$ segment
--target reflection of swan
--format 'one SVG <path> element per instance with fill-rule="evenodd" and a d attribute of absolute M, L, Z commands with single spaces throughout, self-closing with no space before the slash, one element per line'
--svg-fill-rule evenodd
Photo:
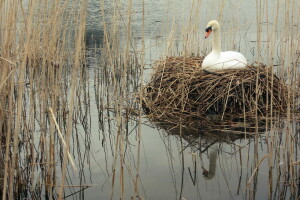
<path fill-rule="evenodd" d="M 216 163 L 218 155 L 218 150 L 216 149 L 212 149 L 211 151 L 210 149 L 209 160 L 209 169 L 208 171 L 204 168 L 202 166 L 204 178 L 207 180 L 210 180 L 214 178 L 216 170 Z"/>
<path fill-rule="evenodd" d="M 247 61 L 246 59 L 241 53 L 232 51 L 221 52 L 221 44 L 220 31 L 220 27 L 219 23 L 215 20 L 211 20 L 207 25 L 205 38 L 207 38 L 211 33 L 212 31 L 212 51 L 207 55 L 203 61 L 202 66 L 202 68 L 208 71 L 213 71 L 225 69 L 236 69 L 245 68 L 247 65 Z"/>

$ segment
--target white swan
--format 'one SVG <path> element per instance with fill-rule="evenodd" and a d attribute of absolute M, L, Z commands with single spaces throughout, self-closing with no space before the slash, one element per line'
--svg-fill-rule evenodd
<path fill-rule="evenodd" d="M 241 53 L 232 51 L 221 52 L 221 44 L 220 31 L 220 27 L 219 23 L 215 20 L 211 20 L 207 25 L 205 38 L 207 38 L 213 31 L 212 38 L 212 51 L 207 55 L 203 61 L 202 66 L 202 68 L 208 71 L 214 71 L 226 69 L 241 69 L 246 67 L 247 65 L 247 61 L 246 59 Z"/>

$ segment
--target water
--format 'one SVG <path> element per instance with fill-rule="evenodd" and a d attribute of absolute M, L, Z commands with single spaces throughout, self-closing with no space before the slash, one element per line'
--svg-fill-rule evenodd
<path fill-rule="evenodd" d="M 139 195 L 144 199 L 193 199 L 267 199 L 270 186 L 269 180 L 270 166 L 274 167 L 272 178 L 273 189 L 271 196 L 275 199 L 290 198 L 290 190 L 281 179 L 286 175 L 280 174 L 286 167 L 285 136 L 287 123 L 281 122 L 285 128 L 279 128 L 279 123 L 256 138 L 247 138 L 224 142 L 215 142 L 210 138 L 197 138 L 195 144 L 191 145 L 191 141 L 181 140 L 178 135 L 170 135 L 163 130 L 158 130 L 144 117 L 141 135 L 141 149 Z M 210 40 L 204 40 L 204 31 L 206 23 L 211 19 L 217 19 L 222 18 L 223 44 L 223 49 L 234 49 L 243 53 L 250 63 L 258 59 L 266 62 L 267 46 L 262 42 L 261 57 L 257 57 L 257 30 L 256 19 L 257 9 L 254 2 L 246 1 L 194 1 L 190 0 L 180 1 L 145 1 L 145 43 L 146 47 L 145 58 L 146 66 L 151 69 L 154 60 L 158 59 L 168 53 L 175 55 L 184 49 L 183 45 L 182 36 L 190 31 L 197 39 L 195 44 L 190 44 L 188 51 L 201 54 L 208 53 L 210 46 Z M 94 87 L 94 74 L 98 72 L 99 61 L 94 57 L 101 54 L 91 54 L 89 68 L 90 113 L 88 115 L 90 125 L 89 136 L 84 135 L 83 128 L 78 132 L 83 144 L 88 136 L 89 144 L 89 156 L 82 165 L 82 172 L 78 174 L 72 173 L 71 180 L 73 185 L 93 185 L 81 194 L 85 199 L 109 199 L 112 189 L 114 192 L 113 199 L 118 199 L 120 195 L 120 157 L 116 161 L 116 175 L 114 189 L 112 187 L 112 175 L 113 159 L 117 129 L 113 120 L 111 130 L 108 129 L 108 119 L 104 120 L 104 130 L 102 129 L 98 119 L 99 115 L 95 102 Z M 125 140 L 124 171 L 125 199 L 130 199 L 134 194 L 134 179 L 136 174 L 137 146 L 137 127 L 135 121 L 130 121 L 127 128 L 129 133 Z M 100 7 L 98 2 L 90 1 L 87 31 L 87 43 L 90 48 L 100 45 L 103 38 L 103 30 Z M 142 26 L 142 3 L 133 1 L 132 11 L 132 37 L 133 51 L 141 50 Z M 111 22 L 114 7 L 124 17 L 119 19 L 121 36 L 121 48 L 126 37 L 127 3 L 123 3 L 122 7 L 115 7 L 114 2 L 106 2 L 105 19 L 110 25 L 117 22 Z M 269 23 L 262 23 L 262 29 L 271 31 L 275 23 L 270 19 Z M 270 16 L 274 16 L 277 7 L 269 2 L 267 9 Z M 295 138 L 299 132 L 299 123 L 291 123 L 291 127 Z M 280 38 L 281 31 L 284 26 L 284 21 L 280 17 L 278 25 L 278 32 L 276 37 Z M 168 41 L 172 34 L 175 50 L 168 52 Z M 280 54 L 282 41 L 276 40 L 276 55 Z M 202 173 L 204 169 L 209 170 L 210 166 L 213 170 L 206 178 Z M 275 152 L 270 156 L 271 163 L 268 163 L 267 155 L 270 149 Z M 151 70 L 146 70 L 145 81 L 149 80 Z M 256 175 L 254 172 L 258 163 L 263 158 Z M 280 58 L 275 56 L 274 64 L 280 64 Z M 201 152 L 208 144 L 212 144 L 209 149 Z M 300 159 L 297 152 L 294 157 L 295 161 Z M 267 39 L 266 34 L 262 34 L 262 41 Z M 281 6 L 279 13 L 283 14 L 284 10 Z M 75 189 L 66 193 L 68 194 L 79 190 Z M 295 147 L 296 152 L 299 148 L 296 142 Z M 185 150 L 181 151 L 183 145 Z M 107 112 L 102 113 L 106 116 Z M 112 111 L 111 116 L 115 115 Z M 93 42 L 92 38 L 96 38 Z"/>
<path fill-rule="evenodd" d="M 142 119 L 139 171 L 137 170 L 138 156 L 138 118 L 134 115 L 125 115 L 117 122 L 118 114 L 115 103 L 121 97 L 114 95 L 114 90 L 129 96 L 124 101 L 124 108 L 136 108 L 133 93 L 137 92 L 140 78 L 136 63 L 132 64 L 132 74 L 128 77 L 130 83 L 126 91 L 122 91 L 120 80 L 123 68 L 116 68 L 116 81 L 118 87 L 114 88 L 111 76 L 112 66 L 104 65 L 110 58 L 105 53 L 103 19 L 109 28 L 118 23 L 115 41 L 119 49 L 116 57 L 125 58 L 128 12 L 128 2 L 105 1 L 104 18 L 101 14 L 101 1 L 89 0 L 86 38 L 88 63 L 85 69 L 78 94 L 71 143 L 71 153 L 75 160 L 76 171 L 69 164 L 66 184 L 65 195 L 66 199 L 118 199 L 122 196 L 126 199 L 139 199 L 135 194 L 135 176 L 139 173 L 138 187 L 140 199 L 273 199 L 296 199 L 300 194 L 298 165 L 292 163 L 300 160 L 298 139 L 300 127 L 298 120 L 275 119 L 273 124 L 268 124 L 268 129 L 260 129 L 260 133 L 254 137 L 243 136 L 234 139 L 226 137 L 218 140 L 214 137 L 200 137 L 198 133 L 189 132 L 189 137 L 180 137 L 180 130 L 167 131 L 154 125 L 144 115 Z M 271 60 L 275 70 L 287 67 L 287 63 L 296 63 L 296 71 L 299 70 L 296 51 L 299 43 L 299 13 L 300 3 L 292 0 L 289 5 L 285 2 L 279 2 L 279 20 L 277 25 L 274 20 L 278 6 L 273 2 L 261 2 L 261 12 L 258 11 L 255 2 L 232 0 L 204 1 L 188 0 L 145 0 L 145 57 L 144 83 L 150 80 L 153 63 L 166 55 L 193 54 L 206 55 L 210 50 L 210 40 L 204 40 L 205 26 L 210 19 L 217 19 L 221 22 L 223 50 L 236 50 L 242 52 L 250 63 L 258 60 L 267 63 Z M 143 30 L 142 25 L 142 2 L 133 0 L 130 45 L 130 52 L 138 61 L 141 57 Z M 256 17 L 258 13 L 262 14 L 261 25 L 261 48 L 258 55 L 258 39 Z M 60 158 L 62 149 L 57 144 L 56 185 L 60 183 Z M 43 181 L 41 170 L 38 166 L 34 170 L 33 186 Z M 286 11 L 295 9 L 294 23 L 287 23 Z M 115 143 L 119 142 L 117 135 L 120 131 L 124 134 L 123 149 Z M 38 123 L 35 132 L 42 133 Z M 124 183 L 124 191 L 122 192 L 121 177 Z M 290 183 L 296 183 L 295 188 L 291 187 Z M 54 193 L 60 190 L 55 186 Z M 266 15 L 268 11 L 269 17 L 267 22 Z M 223 135 L 222 131 L 214 134 Z M 285 31 L 293 26 L 290 32 Z M 113 180 L 113 169 L 116 174 Z M 272 185 L 271 195 L 268 193 Z M 271 54 L 270 48 L 275 48 Z M 256 131 L 252 126 L 252 133 Z M 40 140 L 38 136 L 34 140 Z M 297 175 L 291 178 L 291 174 Z"/>

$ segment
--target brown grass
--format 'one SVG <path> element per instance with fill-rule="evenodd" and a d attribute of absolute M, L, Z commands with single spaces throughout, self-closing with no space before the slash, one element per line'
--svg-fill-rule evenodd
<path fill-rule="evenodd" d="M 78 84 L 83 64 L 85 60 L 84 55 L 85 46 L 84 45 L 86 0 L 66 1 L 41 1 L 24 2 L 1 1 L 0 6 L 0 125 L 1 162 L 0 171 L 0 199 L 35 198 L 39 198 L 41 187 L 45 192 L 45 196 L 50 199 L 54 198 L 53 190 L 57 183 L 64 187 L 65 174 L 63 173 L 62 178 L 56 178 L 55 173 L 66 170 L 70 153 L 69 146 L 72 127 L 76 112 Z M 57 148 L 57 129 L 58 125 L 66 144 L 63 148 Z M 36 182 L 35 171 L 39 169 L 43 180 Z M 49 107 L 53 108 L 53 117 L 57 120 L 56 124 L 50 119 Z M 59 161 L 55 154 L 59 152 L 65 157 Z M 57 168 L 53 163 L 57 163 L 58 161 L 62 162 L 61 168 Z M 69 82 L 68 75 L 72 69 L 72 76 Z M 62 191 L 60 197 L 62 198 Z"/>
<path fill-rule="evenodd" d="M 140 90 L 138 105 L 131 101 L 131 91 L 144 85 L 144 69 L 151 65 L 153 57 L 148 55 L 151 46 L 166 46 L 165 52 L 154 54 L 167 55 L 187 55 L 191 53 L 202 54 L 210 49 L 202 39 L 203 26 L 198 23 L 206 20 L 201 9 L 203 2 L 193 0 L 188 21 L 184 21 L 184 26 L 175 16 L 168 19 L 169 11 L 160 20 L 164 21 L 163 25 L 172 24 L 172 29 L 162 28 L 167 38 L 149 45 L 148 22 L 153 18 L 148 15 L 150 7 L 143 3 L 142 32 L 136 30 L 137 13 L 135 1 L 114 1 L 113 9 L 105 0 L 95 4 L 101 10 L 104 42 L 95 51 L 101 50 L 101 56 L 96 54 L 97 65 L 94 70 L 94 92 L 89 91 L 89 79 L 84 67 L 85 57 L 85 46 L 84 41 L 87 0 L 63 1 L 59 0 L 23 1 L 2 0 L 0 4 L 0 138 L 1 142 L 0 163 L 0 199 L 42 199 L 66 198 L 78 192 L 69 188 L 91 186 L 84 184 L 70 183 L 73 175 L 83 177 L 83 169 L 87 167 L 92 154 L 90 150 L 92 128 L 90 105 L 94 103 L 90 98 L 95 93 L 99 119 L 99 139 L 96 143 L 103 146 L 106 170 L 111 184 L 111 199 L 125 199 L 130 191 L 129 183 L 133 184 L 132 198 L 137 197 L 142 199 L 143 191 L 147 192 L 149 188 L 143 188 L 140 163 L 144 163 L 142 139 L 143 126 L 142 107 L 146 110 L 151 120 L 170 122 L 174 126 L 164 127 L 170 133 L 181 137 L 180 153 L 185 150 L 183 140 L 196 144 L 196 140 L 200 138 L 198 132 L 185 131 L 185 127 L 196 129 L 206 126 L 221 140 L 229 142 L 243 135 L 245 124 L 255 135 L 260 129 L 256 126 L 264 126 L 261 130 L 278 129 L 278 125 L 270 122 L 283 112 L 288 116 L 284 134 L 274 131 L 267 132 L 265 141 L 267 148 L 269 168 L 269 199 L 276 196 L 282 199 L 288 195 L 286 191 L 290 188 L 293 195 L 297 194 L 297 179 L 292 177 L 299 177 L 297 156 L 298 152 L 297 134 L 299 127 L 295 131 L 289 122 L 293 120 L 295 107 L 299 106 L 299 55 L 294 53 L 299 51 L 299 12 L 297 1 L 279 2 L 273 13 L 268 5 L 268 1 L 256 1 L 257 9 L 257 35 L 254 56 L 257 60 L 275 68 L 280 76 L 273 75 L 273 71 L 263 65 L 253 66 L 243 72 L 230 70 L 230 73 L 212 74 L 199 70 L 202 58 L 179 57 L 159 61 L 151 82 Z M 238 39 L 238 33 L 247 26 L 237 16 L 243 14 L 238 11 L 233 14 L 233 19 L 225 17 L 227 1 L 222 1 L 218 10 L 218 3 L 212 3 L 209 18 L 215 18 L 214 13 L 218 13 L 218 20 L 224 24 L 229 21 L 232 26 L 231 30 L 224 27 L 224 49 L 238 50 L 243 38 Z M 256 181 L 260 165 L 260 139 L 255 137 L 255 155 L 248 154 L 240 169 L 252 175 L 244 198 L 253 199 L 257 192 Z M 129 109 L 138 113 L 138 128 L 135 139 L 129 139 L 131 122 L 128 114 Z M 257 115 L 266 119 L 266 123 L 248 122 Z M 72 173 L 70 167 L 72 155 L 75 160 L 75 165 L 79 171 Z M 218 133 L 231 132 L 230 126 L 236 127 L 233 137 Z M 183 173 L 186 160 L 181 153 L 181 164 Z M 173 11 L 174 4 L 171 0 L 166 9 Z M 136 42 L 136 38 L 142 35 L 141 48 Z M 247 18 L 246 24 L 253 24 L 253 18 Z M 129 156 L 136 146 L 136 157 Z M 288 91 L 286 96 L 285 86 L 281 78 L 285 79 Z M 159 35 L 161 31 L 151 30 Z M 177 156 L 174 152 L 169 158 Z M 253 146 L 247 145 L 250 151 Z M 78 198 L 84 197 L 82 192 Z M 56 137 L 61 132 L 61 138 Z"/>

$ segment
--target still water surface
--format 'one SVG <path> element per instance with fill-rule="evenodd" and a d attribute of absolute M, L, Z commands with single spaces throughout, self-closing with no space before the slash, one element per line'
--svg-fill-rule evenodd
<path fill-rule="evenodd" d="M 240 139 L 227 143 L 215 142 L 206 138 L 198 138 L 196 143 L 190 145 L 188 141 L 183 140 L 183 152 L 180 137 L 175 135 L 168 135 L 163 129 L 159 130 L 155 127 L 144 116 L 141 137 L 141 150 L 139 195 L 144 199 L 177 199 L 181 197 L 186 200 L 199 199 L 267 199 L 270 186 L 269 179 L 269 165 L 267 159 L 263 160 L 260 165 L 257 176 L 252 177 L 255 167 L 255 154 L 260 159 L 268 154 L 267 140 L 272 138 L 274 145 L 271 150 L 275 152 L 273 163 L 272 197 L 276 199 L 289 198 L 290 194 L 289 188 L 285 190 L 285 183 L 281 183 L 277 172 L 286 167 L 284 156 L 285 122 L 279 122 L 269 131 L 255 139 Z M 266 61 L 267 46 L 263 41 L 261 48 L 261 56 L 257 57 L 257 28 L 256 17 L 258 12 L 255 1 L 224 1 L 161 0 L 151 1 L 145 0 L 145 7 L 145 75 L 145 81 L 149 80 L 152 62 L 167 54 L 175 55 L 183 51 L 183 35 L 189 33 L 195 38 L 187 51 L 202 55 L 208 52 L 210 48 L 210 41 L 204 39 L 204 31 L 206 23 L 211 19 L 221 19 L 223 50 L 235 49 L 243 53 L 250 63 L 258 59 Z M 89 67 L 88 84 L 90 103 L 88 108 L 90 129 L 78 128 L 80 141 L 84 144 L 89 141 L 88 146 L 84 146 L 80 149 L 88 152 L 82 162 L 75 163 L 83 169 L 78 174 L 72 172 L 68 183 L 75 185 L 93 185 L 82 193 L 73 195 L 74 198 L 84 197 L 86 199 L 110 199 L 112 188 L 112 171 L 116 129 L 115 122 L 111 122 L 111 127 L 108 125 L 108 112 L 99 113 L 96 102 L 98 101 L 95 94 L 95 76 L 98 72 L 99 62 L 96 57 L 100 55 L 94 48 L 100 45 L 103 38 L 103 19 L 99 2 L 91 0 L 88 5 L 89 12 L 88 16 L 87 35 Z M 136 174 L 137 144 L 136 138 L 137 132 L 136 122 L 128 122 L 128 137 L 126 138 L 124 179 L 125 185 L 125 199 L 130 199 L 134 194 L 134 187 L 133 180 Z M 142 40 L 142 5 L 140 1 L 134 1 L 132 8 L 132 43 L 136 51 L 141 50 Z M 116 7 L 115 1 L 106 1 L 105 6 L 105 20 L 111 24 L 117 22 L 111 21 L 114 8 L 125 18 L 119 19 L 121 36 L 121 45 L 126 36 L 127 2 L 121 7 Z M 273 18 L 278 5 L 270 1 L 268 6 L 263 2 L 264 13 L 269 12 L 269 22 L 262 22 L 263 31 L 272 30 L 274 22 Z M 279 39 L 275 41 L 277 47 L 274 59 L 274 64 L 281 63 L 276 55 L 280 54 L 281 36 L 285 21 L 280 17 L 276 35 Z M 113 199 L 120 199 L 120 164 L 118 159 L 116 167 L 116 174 Z M 295 137 L 299 134 L 299 123 L 290 123 Z M 172 51 L 168 51 L 168 41 L 171 36 L 173 42 Z M 66 191 L 66 195 L 74 193 L 77 189 L 72 188 Z M 284 16 L 284 2 L 280 2 L 282 5 L 279 12 Z M 104 117 L 104 128 L 99 121 L 102 113 Z M 209 170 L 208 176 L 202 175 L 204 169 Z M 262 34 L 262 41 L 267 39 L 266 34 Z M 295 160 L 300 160 L 299 155 L 295 154 Z M 212 145 L 206 151 L 205 146 Z M 295 149 L 300 150 L 297 144 Z"/>

